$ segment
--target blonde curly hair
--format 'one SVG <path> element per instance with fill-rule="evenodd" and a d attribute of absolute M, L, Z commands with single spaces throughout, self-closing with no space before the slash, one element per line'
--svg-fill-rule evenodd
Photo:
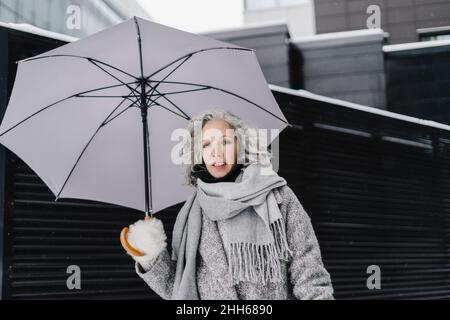
<path fill-rule="evenodd" d="M 185 171 L 185 185 L 196 185 L 196 173 L 200 170 L 206 170 L 202 159 L 201 148 L 201 135 L 202 129 L 207 121 L 214 119 L 221 119 L 227 122 L 234 131 L 238 142 L 237 163 L 242 164 L 244 168 L 251 164 L 259 164 L 263 166 L 270 166 L 272 154 L 269 147 L 267 147 L 267 143 L 258 143 L 261 138 L 261 131 L 250 126 L 233 113 L 219 108 L 214 108 L 199 113 L 188 122 L 187 129 L 190 135 L 183 142 L 180 152 L 180 156 L 184 159 Z"/>

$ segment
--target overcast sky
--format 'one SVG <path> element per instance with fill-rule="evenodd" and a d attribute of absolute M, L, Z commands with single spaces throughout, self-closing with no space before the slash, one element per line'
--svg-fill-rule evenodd
<path fill-rule="evenodd" d="M 190 32 L 203 32 L 237 27 L 243 25 L 243 0 L 151 0 L 137 0 L 148 12 L 155 22 L 161 23 L 175 28 Z"/>

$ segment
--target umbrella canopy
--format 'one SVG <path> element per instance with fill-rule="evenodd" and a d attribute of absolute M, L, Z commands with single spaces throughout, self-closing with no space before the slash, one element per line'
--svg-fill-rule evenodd
<path fill-rule="evenodd" d="M 269 88 L 253 50 L 175 29 L 139 18 L 134 17 L 108 29 L 31 58 L 19 61 L 15 82 L 6 112 L 0 127 L 0 142 L 17 155 L 33 169 L 48 186 L 56 198 L 72 198 L 92 200 L 115 204 L 153 213 L 185 200 L 193 190 L 184 184 L 184 167 L 171 161 L 172 149 L 177 142 L 172 140 L 172 132 L 178 128 L 185 128 L 189 119 L 199 112 L 215 107 L 226 109 L 258 128 L 284 129 L 288 124 Z"/>

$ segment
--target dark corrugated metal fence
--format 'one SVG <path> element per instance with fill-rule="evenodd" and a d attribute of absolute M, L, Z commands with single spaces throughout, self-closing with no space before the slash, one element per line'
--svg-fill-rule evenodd
<path fill-rule="evenodd" d="M 158 298 L 135 273 L 131 257 L 126 255 L 119 243 L 119 234 L 121 229 L 134 221 L 143 217 L 142 213 L 121 207 L 89 201 L 62 199 L 55 202 L 53 195 L 39 177 L 25 164 L 15 156 L 8 152 L 7 185 L 8 194 L 6 228 L 8 233 L 5 239 L 7 263 L 8 268 L 7 272 L 5 298 L 83 298 L 112 299 Z M 66 284 L 68 277 L 67 268 L 71 265 L 78 265 L 81 271 L 81 290 L 69 290 Z M 171 226 L 177 211 L 167 210 L 163 218 L 165 226 Z"/>
<path fill-rule="evenodd" d="M 337 298 L 450 298 L 449 237 L 450 187 L 450 132 L 386 117 L 282 93 L 275 93 L 278 101 L 290 121 L 298 125 L 297 129 L 288 130 L 282 133 L 280 139 L 281 158 L 280 175 L 285 176 L 312 219 L 322 250 L 324 262 L 331 274 Z M 378 265 L 381 271 L 381 290 L 368 290 L 366 283 L 368 276 L 367 267 L 371 265 Z"/>

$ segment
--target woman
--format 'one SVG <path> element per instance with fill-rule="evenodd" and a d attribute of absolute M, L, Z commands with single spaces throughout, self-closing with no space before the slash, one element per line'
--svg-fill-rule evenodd
<path fill-rule="evenodd" d="M 183 148 L 182 155 L 191 161 L 186 170 L 186 183 L 195 186 L 195 191 L 184 204 L 178 215 L 174 226 L 172 244 L 172 255 L 168 253 L 162 221 L 156 218 L 147 221 L 141 220 L 130 226 L 128 236 L 128 243 L 141 252 L 144 256 L 131 255 L 136 262 L 136 273 L 163 299 L 309 299 L 333 299 L 333 289 L 329 274 L 323 266 L 319 245 L 309 218 L 296 196 L 284 179 L 271 170 L 269 151 L 257 143 L 256 131 L 249 127 L 233 114 L 219 109 L 204 111 L 191 120 L 188 127 L 190 135 Z M 200 141 L 201 152 L 195 151 Z"/>

